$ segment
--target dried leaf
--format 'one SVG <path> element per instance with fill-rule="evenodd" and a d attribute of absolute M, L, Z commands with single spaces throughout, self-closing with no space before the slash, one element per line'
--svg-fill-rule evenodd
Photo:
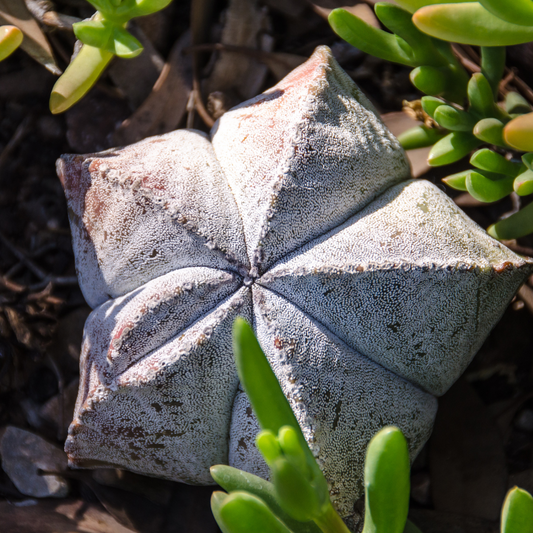
<path fill-rule="evenodd" d="M 22 0 L 0 0 L 0 22 L 10 24 L 19 28 L 24 34 L 24 39 L 21 48 L 51 72 L 56 75 L 60 75 L 62 72 L 58 67 L 55 61 L 51 47 L 42 31 Z"/>
<path fill-rule="evenodd" d="M 306 61 L 306 57 L 294 54 L 284 53 L 265 53 L 264 56 L 263 61 L 267 66 L 278 82 L 291 71 Z"/>
<path fill-rule="evenodd" d="M 174 130 L 180 123 L 186 111 L 187 104 L 192 86 L 192 62 L 190 57 L 182 54 L 183 49 L 189 44 L 190 35 L 186 34 L 176 42 L 162 71 L 149 96 L 130 117 L 123 122 L 114 134 L 114 144 L 119 145 L 129 144 L 140 140 L 148 136 L 161 134 Z"/>
<path fill-rule="evenodd" d="M 259 62 L 254 58 L 241 53 L 223 52 L 217 61 L 211 75 L 204 86 L 207 94 L 217 91 L 224 92 L 234 90 L 244 99 L 252 98 L 259 93 L 264 82 L 267 72 L 267 67 Z M 226 20 L 222 34 L 221 42 L 226 45 L 239 46 L 255 49 L 259 49 L 270 52 L 273 48 L 273 39 L 264 32 L 268 29 L 269 20 L 265 11 L 260 7 L 257 0 L 232 0 L 226 12 Z"/>
<path fill-rule="evenodd" d="M 429 454 L 434 506 L 437 511 L 460 514 L 493 520 L 497 520 L 507 487 L 507 473 L 503 441 L 496 424 L 490 417 L 486 408 L 470 385 L 464 380 L 459 380 L 441 399 L 434 430 L 431 441 Z"/>
<path fill-rule="evenodd" d="M 62 500 L 58 501 L 42 500 L 31 504 L 30 500 L 27 505 L 13 504 L 7 501 L 0 502 L 0 521 L 3 531 L 13 533 L 131 533 L 131 530 L 124 527 L 98 506 L 79 500 Z"/>

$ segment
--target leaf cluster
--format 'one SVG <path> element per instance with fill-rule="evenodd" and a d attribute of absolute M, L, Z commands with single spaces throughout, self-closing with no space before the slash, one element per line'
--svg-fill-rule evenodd
<path fill-rule="evenodd" d="M 495 0 L 441 2 L 433 0 L 398 0 L 397 5 L 379 3 L 374 6 L 377 17 L 392 33 L 377 29 L 343 9 L 332 10 L 328 20 L 337 34 L 354 46 L 377 57 L 412 67 L 410 78 L 414 86 L 427 95 L 421 99 L 422 108 L 434 126 L 421 125 L 405 132 L 398 138 L 405 149 L 433 146 L 427 159 L 430 165 L 439 166 L 455 163 L 475 150 L 470 159 L 471 168 L 443 179 L 451 187 L 468 192 L 480 202 L 495 202 L 514 192 L 520 197 L 533 194 L 533 115 L 530 104 L 517 92 L 509 92 L 502 103 L 497 102 L 499 87 L 505 68 L 505 46 L 533 41 L 533 3 L 529 0 L 506 2 Z M 499 239 L 517 238 L 533 232 L 533 203 L 489 228 L 488 233 Z M 481 71 L 469 77 L 452 49 L 452 42 L 481 46 Z"/>
<path fill-rule="evenodd" d="M 239 377 L 262 429 L 255 441 L 270 469 L 272 482 L 229 466 L 217 465 L 211 468 L 212 477 L 226 492 L 213 492 L 210 506 L 222 533 L 349 533 L 348 529 L 331 504 L 327 483 L 307 444 L 293 412 L 249 324 L 242 317 L 234 321 L 233 336 L 234 355 Z M 390 426 L 382 429 L 373 437 L 368 445 L 364 469 L 365 509 L 363 533 L 421 533 L 419 529 L 407 519 L 410 487 L 409 477 L 410 467 L 408 445 L 400 429 Z M 502 509 L 501 533 L 533 533 L 533 499 L 527 491 L 515 487 L 508 492 Z"/>
<path fill-rule="evenodd" d="M 138 56 L 143 50 L 141 43 L 128 31 L 127 26 L 131 19 L 151 14 L 168 6 L 172 0 L 87 0 L 97 10 L 92 18 L 72 24 L 74 33 L 82 45 L 75 53 L 68 67 L 55 84 L 50 97 L 50 111 L 55 114 L 64 112 L 82 98 L 96 82 L 114 56 L 129 59 Z M 24 3 L 18 4 L 14 3 L 9 5 L 14 14 L 18 15 L 18 20 L 22 21 L 20 29 L 13 25 L 0 26 L 0 61 L 4 59 L 23 43 L 24 33 L 29 43 L 32 39 L 27 27 L 25 28 L 22 19 L 28 18 L 35 24 Z M 54 63 L 50 50 L 48 56 L 35 58 L 55 74 L 61 73 Z M 32 56 L 37 55 L 26 49 Z M 51 59 L 52 65 L 48 64 Z"/>
<path fill-rule="evenodd" d="M 98 79 L 114 56 L 125 58 L 134 58 L 142 52 L 143 48 L 141 44 L 127 29 L 127 24 L 132 18 L 147 15 L 158 11 L 170 4 L 171 0 L 87 0 L 98 10 L 92 18 L 74 24 L 73 28 L 76 36 L 83 45 L 80 51 L 73 59 L 63 74 L 55 84 L 50 99 L 50 108 L 53 114 L 64 112 L 85 95 Z"/>

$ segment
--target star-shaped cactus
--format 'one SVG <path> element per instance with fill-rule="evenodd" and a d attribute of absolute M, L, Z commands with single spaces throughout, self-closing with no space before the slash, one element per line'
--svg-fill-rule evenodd
<path fill-rule="evenodd" d="M 209 137 L 194 130 L 182 130 L 98 154 L 64 156 L 58 165 L 68 199 L 80 285 L 93 311 L 86 324 L 81 361 L 81 386 L 66 447 L 72 467 L 114 466 L 193 484 L 210 484 L 209 466 L 223 462 L 258 474 L 267 471 L 253 443 L 258 428 L 246 396 L 240 388 L 232 358 L 231 326 L 238 314 L 250 321 L 330 485 L 333 501 L 344 518 L 352 515 L 354 502 L 362 492 L 362 471 L 366 444 L 377 430 L 388 423 L 401 427 L 414 457 L 430 435 L 438 396 L 444 393 L 465 368 L 533 266 L 488 236 L 430 182 L 409 180 L 409 167 L 400 145 L 376 115 L 372 105 L 337 64 L 326 47 L 319 48 L 308 61 L 267 92 L 229 111 L 216 124 Z"/>

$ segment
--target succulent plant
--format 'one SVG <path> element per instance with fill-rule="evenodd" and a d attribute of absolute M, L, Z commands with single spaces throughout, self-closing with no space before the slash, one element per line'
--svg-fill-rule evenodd
<path fill-rule="evenodd" d="M 330 25 L 341 37 L 362 50 L 383 59 L 412 67 L 410 78 L 414 86 L 427 96 L 409 104 L 424 116 L 424 123 L 402 133 L 398 138 L 405 149 L 434 145 L 428 155 L 429 166 L 442 166 L 458 161 L 483 144 L 491 146 L 476 151 L 469 160 L 473 167 L 443 179 L 452 188 L 468 192 L 479 202 L 495 202 L 514 192 L 516 200 L 533 193 L 533 172 L 530 167 L 533 147 L 533 113 L 527 100 L 517 92 L 507 92 L 504 103 L 498 103 L 499 88 L 505 69 L 505 46 L 533 41 L 533 3 L 528 0 L 505 2 L 498 0 L 464 1 L 414 0 L 397 0 L 397 4 L 375 3 L 376 16 L 393 34 L 374 27 L 342 8 L 334 9 L 329 16 Z M 490 226 L 487 231 L 491 236 L 503 240 L 519 238 L 533 232 L 533 206 L 529 204 Z M 453 51 L 450 42 L 480 46 L 480 70 L 469 78 Z"/>
<path fill-rule="evenodd" d="M 127 29 L 128 22 L 134 18 L 148 15 L 161 10 L 168 6 L 172 0 L 87 0 L 97 10 L 91 19 L 81 21 L 73 24 L 74 33 L 83 45 L 74 56 L 64 73 L 54 85 L 50 98 L 50 111 L 55 114 L 64 112 L 82 98 L 96 82 L 114 56 L 129 59 L 138 56 L 143 50 L 143 46 Z"/>
<path fill-rule="evenodd" d="M 197 484 L 211 484 L 209 466 L 224 463 L 264 476 L 269 472 L 254 443 L 258 426 L 245 393 L 241 389 L 232 356 L 231 326 L 238 314 L 250 321 L 327 481 L 332 500 L 343 518 L 351 519 L 354 501 L 362 494 L 364 455 L 368 441 L 383 425 L 397 425 L 406 437 L 412 459 L 430 436 L 438 395 L 443 394 L 464 370 L 533 265 L 488 236 L 443 193 L 427 181 L 411 181 L 404 152 L 365 97 L 333 59 L 328 48 L 319 47 L 310 59 L 270 90 L 222 115 L 209 136 L 193 130 L 182 130 L 97 154 L 63 156 L 57 166 L 68 200 L 80 286 L 93 311 L 86 324 L 82 350 L 80 391 L 66 446 L 73 467 L 115 466 L 146 474 Z"/>

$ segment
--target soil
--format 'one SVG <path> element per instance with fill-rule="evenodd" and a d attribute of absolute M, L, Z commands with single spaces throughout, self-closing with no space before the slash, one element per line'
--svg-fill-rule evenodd
<path fill-rule="evenodd" d="M 228 13 L 228 0 L 195 0 L 191 19 L 191 1 L 177 0 L 162 12 L 139 20 L 134 26 L 147 51 L 144 60 L 117 60 L 84 100 L 62 115 L 51 115 L 47 101 L 56 78 L 21 49 L 0 64 L 0 433 L 7 425 L 27 429 L 62 447 L 75 398 L 79 351 L 84 320 L 90 311 L 77 284 L 65 198 L 54 168 L 60 154 L 93 152 L 181 127 L 192 127 L 209 132 L 210 121 L 230 107 L 270 87 L 321 44 L 329 45 L 342 65 L 383 114 L 401 111 L 403 100 L 412 101 L 421 97 L 409 82 L 409 69 L 370 57 L 338 40 L 324 19 L 329 9 L 355 1 L 264 0 L 244 10 L 238 0 Z M 411 517 L 424 533 L 447 531 L 470 533 L 498 531 L 499 512 L 507 488 L 516 484 L 533 492 L 533 327 L 533 279 L 516 296 L 460 381 L 441 400 L 434 434 L 412 468 Z M 90 531 L 185 532 L 209 533 L 218 531 L 208 507 L 213 487 L 194 487 L 117 471 L 63 471 L 71 487 L 67 498 L 38 500 L 21 494 L 4 471 L 0 469 L 0 520 L 6 532 Z M 58 0 L 54 2 L 28 2 L 54 52 L 59 68 L 65 69 L 75 42 L 67 17 L 89 18 L 94 10 L 84 0 Z M 465 160 L 449 167 L 427 171 L 422 175 L 444 189 L 483 228 L 514 208 L 512 197 L 487 206 L 445 187 L 440 180 L 444 176 L 465 168 Z M 518 76 L 533 70 L 531 47 L 525 46 L 510 49 L 508 64 Z M 520 254 L 533 255 L 533 237 L 507 243 Z M 477 52 L 463 47 L 457 52 L 472 62 Z M 197 81 L 202 91 L 195 104 L 189 96 Z M 242 37 L 235 37 L 239 27 L 247 28 Z M 205 46 L 191 50 L 191 42 Z M 213 45 L 224 41 L 226 50 Z"/>

